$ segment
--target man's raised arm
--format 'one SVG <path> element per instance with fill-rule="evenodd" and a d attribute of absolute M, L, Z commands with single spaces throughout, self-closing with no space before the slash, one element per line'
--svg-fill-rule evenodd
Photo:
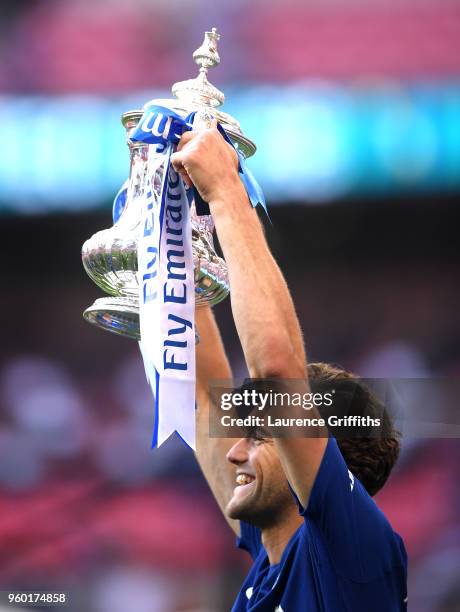
<path fill-rule="evenodd" d="M 232 311 L 250 375 L 255 378 L 296 379 L 303 382 L 303 390 L 308 391 L 306 360 L 300 328 L 289 291 L 282 275 L 268 248 L 256 211 L 250 206 L 246 192 L 238 175 L 236 154 L 224 140 L 215 127 L 201 132 L 189 132 L 182 138 L 180 150 L 173 155 L 172 162 L 177 171 L 187 174 L 202 196 L 209 204 L 219 239 L 229 270 Z M 325 431 L 311 431 L 312 438 L 275 438 L 284 471 L 300 502 L 305 507 L 326 446 Z"/>
<path fill-rule="evenodd" d="M 209 412 L 216 408 L 211 405 L 210 390 L 210 382 L 214 380 L 230 380 L 232 375 L 217 325 L 210 307 L 206 306 L 197 307 L 195 318 L 197 330 L 200 336 L 200 341 L 196 348 L 196 398 L 197 402 L 196 423 L 196 456 L 205 477 L 227 521 L 235 532 L 239 536 L 239 521 L 227 518 L 225 511 L 226 506 L 231 497 L 235 483 L 235 468 L 226 460 L 226 454 L 236 440 L 225 438 L 209 438 Z"/>

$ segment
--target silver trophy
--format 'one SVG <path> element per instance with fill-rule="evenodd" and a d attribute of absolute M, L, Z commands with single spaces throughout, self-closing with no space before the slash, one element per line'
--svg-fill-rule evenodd
<path fill-rule="evenodd" d="M 82 315 L 87 321 L 111 332 L 138 340 L 140 339 L 137 243 L 140 228 L 141 216 L 139 192 L 143 189 L 148 155 L 148 144 L 130 141 L 130 133 L 135 128 L 143 114 L 143 110 L 133 110 L 122 114 L 122 121 L 127 133 L 127 141 L 130 153 L 130 171 L 126 203 L 118 220 L 111 228 L 97 232 L 82 245 L 82 257 L 84 268 L 92 280 L 110 296 L 97 299 Z M 216 45 L 220 37 L 214 27 L 211 32 L 206 32 L 203 43 L 193 54 L 193 58 L 200 68 L 197 78 L 175 83 L 172 88 L 174 99 L 155 99 L 148 102 L 144 108 L 153 104 L 169 108 L 184 118 L 195 110 L 194 129 L 208 127 L 214 118 L 221 124 L 237 149 L 247 158 L 257 150 L 254 143 L 244 136 L 238 123 L 234 118 L 218 109 L 224 102 L 224 94 L 209 82 L 207 76 L 208 69 L 221 63 Z M 216 254 L 213 242 L 214 225 L 211 216 L 198 216 L 193 202 L 191 208 L 192 242 L 196 305 L 217 304 L 229 294 L 228 272 L 225 261 Z M 159 198 L 165 165 L 160 165 L 156 172 L 153 185 L 154 197 Z"/>

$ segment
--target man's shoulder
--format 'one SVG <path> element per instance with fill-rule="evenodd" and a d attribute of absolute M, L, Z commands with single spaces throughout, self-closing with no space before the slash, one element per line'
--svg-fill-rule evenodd
<path fill-rule="evenodd" d="M 352 474 L 346 465 L 334 440 L 330 442 L 325 460 L 326 465 L 322 465 L 312 494 L 311 505 L 303 512 L 306 528 L 304 537 L 307 544 L 314 539 L 312 550 L 320 557 L 320 561 L 328 560 L 336 572 L 351 579 L 359 581 L 368 581 L 386 572 L 407 567 L 407 556 L 402 539 L 394 530 L 389 520 L 358 478 Z"/>

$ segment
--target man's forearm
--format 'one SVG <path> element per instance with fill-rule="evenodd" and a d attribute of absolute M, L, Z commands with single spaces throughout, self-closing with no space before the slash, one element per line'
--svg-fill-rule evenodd
<path fill-rule="evenodd" d="M 255 210 L 249 205 L 243 185 L 239 182 L 224 200 L 210 202 L 211 210 L 220 242 L 229 270 L 231 293 L 232 311 L 251 377 L 280 376 L 284 377 L 301 378 L 306 375 L 306 363 L 302 335 L 291 297 L 283 277 L 269 250 L 263 231 Z"/>
<path fill-rule="evenodd" d="M 200 340 L 196 347 L 196 373 L 198 389 L 197 390 L 199 396 L 203 392 L 207 395 L 208 388 L 210 380 L 223 379 L 231 379 L 231 369 L 226 356 L 220 333 L 211 308 L 208 306 L 201 306 L 196 308 L 195 315 L 195 320 L 197 331 L 200 336 Z"/>
<path fill-rule="evenodd" d="M 197 330 L 200 335 L 200 341 L 196 348 L 196 388 L 197 410 L 196 421 L 197 455 L 209 450 L 212 444 L 209 440 L 209 412 L 211 408 L 210 403 L 210 383 L 214 380 L 228 380 L 232 377 L 230 366 L 227 359 L 219 330 L 210 307 L 204 306 L 196 309 L 195 319 Z"/>
<path fill-rule="evenodd" d="M 206 479 L 220 507 L 225 515 L 225 508 L 230 498 L 234 485 L 234 470 L 226 460 L 226 454 L 234 443 L 233 439 L 221 438 L 210 438 L 209 433 L 210 411 L 218 409 L 211 404 L 210 391 L 210 384 L 216 380 L 231 380 L 231 369 L 226 356 L 219 330 L 210 307 L 203 306 L 196 309 L 195 319 L 197 330 L 200 335 L 200 341 L 196 348 L 196 398 L 197 402 L 196 419 L 196 457 Z M 237 535 L 239 532 L 239 523 L 225 517 Z"/>

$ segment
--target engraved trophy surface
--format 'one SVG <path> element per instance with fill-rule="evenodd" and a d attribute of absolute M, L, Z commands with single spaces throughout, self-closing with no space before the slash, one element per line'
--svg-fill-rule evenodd
<path fill-rule="evenodd" d="M 130 156 L 130 170 L 125 204 L 119 217 L 112 227 L 98 232 L 85 242 L 82 248 L 82 259 L 84 267 L 90 277 L 109 297 L 99 298 L 82 314 L 89 322 L 114 333 L 135 339 L 140 340 L 138 265 L 137 250 L 141 219 L 141 196 L 144 188 L 149 144 L 130 140 L 130 134 L 137 125 L 143 114 L 143 110 L 134 110 L 122 114 L 122 122 L 126 130 Z M 255 152 L 256 146 L 243 135 L 239 124 L 234 118 L 217 108 L 224 103 L 224 95 L 208 81 L 207 70 L 221 62 L 216 48 L 219 37 L 214 27 L 211 32 L 206 32 L 203 43 L 192 55 L 200 70 L 197 78 L 175 83 L 172 88 L 174 99 L 154 99 L 145 104 L 144 109 L 152 105 L 162 106 L 170 109 L 184 118 L 192 112 L 196 112 L 193 129 L 208 127 L 214 118 L 221 124 L 237 149 L 247 158 Z M 197 306 L 208 303 L 212 305 L 222 301 L 229 293 L 228 275 L 225 261 L 216 254 L 213 242 L 214 225 L 211 216 L 198 216 L 193 202 L 191 208 L 192 242 L 195 288 L 195 301 Z M 151 185 L 154 197 L 160 199 L 165 165 L 164 157 L 160 159 Z"/>

